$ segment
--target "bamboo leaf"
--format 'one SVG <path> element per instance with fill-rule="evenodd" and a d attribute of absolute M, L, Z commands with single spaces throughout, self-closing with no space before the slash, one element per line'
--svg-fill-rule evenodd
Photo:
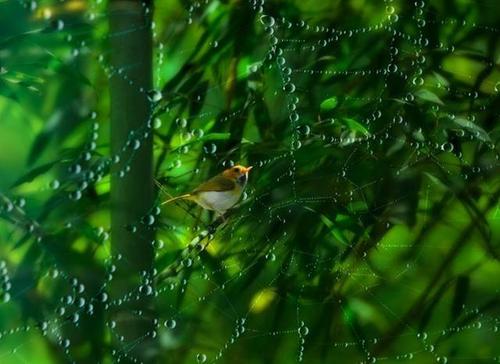
<path fill-rule="evenodd" d="M 421 99 L 427 101 L 441 105 L 444 105 L 443 101 L 434 93 L 427 89 L 421 89 L 416 92 L 415 91 L 415 96 L 416 96 Z"/>
<path fill-rule="evenodd" d="M 332 110 L 337 107 L 338 103 L 338 99 L 335 97 L 330 97 L 332 98 L 325 99 L 320 105 L 320 109 L 323 111 L 328 111 Z"/>

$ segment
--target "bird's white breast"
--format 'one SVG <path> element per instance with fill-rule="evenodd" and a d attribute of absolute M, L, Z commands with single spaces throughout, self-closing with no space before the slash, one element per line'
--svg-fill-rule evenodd
<path fill-rule="evenodd" d="M 242 189 L 239 189 L 239 191 L 210 191 L 200 192 L 198 195 L 198 203 L 203 207 L 210 210 L 213 210 L 221 214 L 225 213 L 229 209 L 235 205 L 238 201 L 241 195 Z"/>

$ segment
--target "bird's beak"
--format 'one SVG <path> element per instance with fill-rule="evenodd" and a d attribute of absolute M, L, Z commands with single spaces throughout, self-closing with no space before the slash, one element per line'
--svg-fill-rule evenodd
<path fill-rule="evenodd" d="M 245 173 L 251 172 L 250 171 L 253 167 L 254 166 L 250 166 L 246 168 Z"/>

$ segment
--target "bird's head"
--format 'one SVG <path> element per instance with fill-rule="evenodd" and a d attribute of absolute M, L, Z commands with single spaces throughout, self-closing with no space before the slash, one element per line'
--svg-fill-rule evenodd
<path fill-rule="evenodd" d="M 248 167 L 245 167 L 240 165 L 236 165 L 232 167 L 227 169 L 222 173 L 224 177 L 228 178 L 243 185 L 247 182 L 248 178 L 248 174 L 253 167 L 252 166 Z"/>

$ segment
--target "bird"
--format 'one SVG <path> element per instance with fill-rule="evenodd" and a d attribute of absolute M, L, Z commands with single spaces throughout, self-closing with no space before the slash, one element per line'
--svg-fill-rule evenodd
<path fill-rule="evenodd" d="M 246 167 L 241 165 L 236 165 L 227 169 L 221 173 L 211 178 L 207 181 L 201 184 L 191 192 L 186 194 L 171 198 L 161 203 L 161 205 L 167 204 L 179 200 L 189 200 L 196 203 L 205 209 L 215 211 L 218 215 L 222 216 L 239 201 L 248 181 L 248 175 L 253 166 Z"/>

